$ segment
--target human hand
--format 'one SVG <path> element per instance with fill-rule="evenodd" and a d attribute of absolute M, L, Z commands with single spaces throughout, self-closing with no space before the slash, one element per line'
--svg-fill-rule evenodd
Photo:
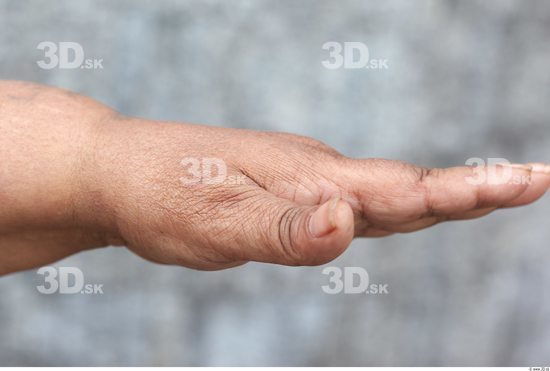
<path fill-rule="evenodd" d="M 208 270 L 228 268 L 252 261 L 292 265 L 314 265 L 326 263 L 340 255 L 355 237 L 378 237 L 419 230 L 443 221 L 469 219 L 485 215 L 496 209 L 525 205 L 541 197 L 550 186 L 550 170 L 546 164 L 533 164 L 483 168 L 461 167 L 446 169 L 425 169 L 395 161 L 375 159 L 358 160 L 345 157 L 324 144 L 309 138 L 284 133 L 252 131 L 185 124 L 165 123 L 124 117 L 81 97 L 68 96 L 56 89 L 45 89 L 59 97 L 51 101 L 58 107 L 70 107 L 75 111 L 50 113 L 49 122 L 79 124 L 74 120 L 81 116 L 92 117 L 79 137 L 83 141 L 72 158 L 72 177 L 62 177 L 69 186 L 71 218 L 59 218 L 55 228 L 76 228 L 80 236 L 87 236 L 76 250 L 108 244 L 123 244 L 139 255 L 152 261 Z M 214 182 L 204 178 L 196 182 L 197 165 L 212 161 L 226 165 L 227 178 Z M 492 171 L 505 172 L 514 179 L 525 179 L 521 182 L 476 182 L 481 175 Z M 80 104 L 68 103 L 77 98 Z"/>

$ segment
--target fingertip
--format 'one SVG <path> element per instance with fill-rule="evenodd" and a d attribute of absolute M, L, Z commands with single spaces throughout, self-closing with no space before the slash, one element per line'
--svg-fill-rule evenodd
<path fill-rule="evenodd" d="M 354 232 L 354 217 L 352 208 L 347 202 L 338 198 L 330 200 L 318 208 L 312 215 L 309 223 L 310 239 L 308 248 L 305 252 L 304 265 L 320 265 L 331 261 L 343 253 L 350 244 L 353 238 Z"/>
<path fill-rule="evenodd" d="M 531 168 L 531 173 L 527 187 L 519 196 L 505 205 L 505 207 L 515 207 L 529 204 L 541 198 L 547 192 L 550 187 L 550 166 L 543 163 L 532 163 L 528 164 Z"/>

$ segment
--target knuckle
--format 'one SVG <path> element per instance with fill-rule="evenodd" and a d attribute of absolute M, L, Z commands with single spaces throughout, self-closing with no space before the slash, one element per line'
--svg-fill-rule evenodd
<path fill-rule="evenodd" d="M 434 168 L 415 167 L 414 169 L 416 173 L 416 188 L 419 193 L 421 198 L 423 202 L 423 212 L 422 217 L 429 217 L 434 216 L 435 213 L 433 203 L 433 198 L 431 192 L 430 181 L 438 176 L 439 170 Z"/>
<path fill-rule="evenodd" d="M 417 178 L 417 182 L 420 184 L 424 184 L 434 178 L 437 177 L 438 173 L 438 169 L 434 168 L 414 167 L 414 170 L 416 174 Z"/>
<path fill-rule="evenodd" d="M 335 158 L 343 157 L 344 156 L 330 146 L 319 140 L 306 136 L 299 135 L 295 134 L 285 133 L 278 133 L 279 137 L 286 139 L 290 139 L 291 141 L 304 146 L 309 147 L 309 148 L 331 156 Z"/>

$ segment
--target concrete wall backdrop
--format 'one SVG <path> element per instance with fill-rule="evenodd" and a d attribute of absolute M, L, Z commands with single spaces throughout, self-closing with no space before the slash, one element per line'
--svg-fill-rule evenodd
<path fill-rule="evenodd" d="M 0 0 L 0 78 L 35 81 L 63 87 L 95 98 L 124 113 L 151 118 L 247 128 L 287 131 L 312 136 L 351 156 L 400 159 L 426 166 L 462 165 L 469 157 L 502 157 L 514 162 L 550 161 L 550 2 L 544 0 L 390 1 L 204 1 L 15 1 Z M 426 231 L 382 239 L 356 240 L 344 255 L 329 265 L 367 268 L 372 282 L 389 283 L 389 295 L 326 295 L 320 287 L 328 282 L 321 268 L 291 268 L 253 263 L 233 270 L 210 273 L 153 265 L 120 248 L 84 252 L 55 265 L 80 267 L 88 282 L 104 284 L 104 295 L 40 295 L 35 288 L 42 280 L 33 270 L 0 278 L 0 365 L 390 365 L 397 366 L 434 365 L 550 365 L 550 227 L 550 197 L 529 207 L 500 212 L 482 220 L 441 225 Z M 327 70 L 321 66 L 323 42 L 330 41 L 361 41 L 368 46 L 372 58 L 388 59 L 388 70 Z M 44 41 L 78 41 L 89 58 L 103 58 L 103 70 L 41 70 L 35 62 L 45 57 L 35 46 Z"/>

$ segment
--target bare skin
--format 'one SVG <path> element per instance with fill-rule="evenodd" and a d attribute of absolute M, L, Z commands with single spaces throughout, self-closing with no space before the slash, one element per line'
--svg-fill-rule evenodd
<path fill-rule="evenodd" d="M 526 205 L 540 198 L 550 187 L 550 167 L 541 163 L 511 166 L 511 175 L 529 182 L 516 182 L 472 184 L 465 179 L 479 175 L 479 168 L 424 169 L 400 162 L 377 159 L 350 159 L 314 139 L 284 133 L 252 131 L 151 121 L 123 116 L 92 100 L 63 90 L 29 83 L 7 81 L 0 84 L 0 275 L 45 265 L 82 250 L 111 245 L 123 245 L 145 258 L 155 262 L 206 270 L 224 269 L 253 261 L 290 265 L 316 265 L 328 262 L 340 255 L 355 237 L 377 237 L 420 230 L 444 221 L 471 219 L 486 215 L 496 209 Z M 224 160 L 232 182 L 187 184 L 180 179 L 189 173 L 182 163 L 185 158 Z"/>

